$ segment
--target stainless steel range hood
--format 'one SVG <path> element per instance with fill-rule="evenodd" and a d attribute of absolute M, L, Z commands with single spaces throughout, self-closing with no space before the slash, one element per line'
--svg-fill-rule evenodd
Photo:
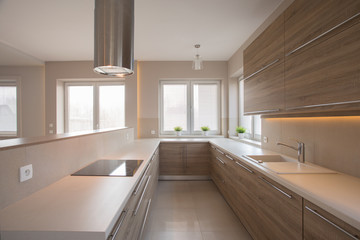
<path fill-rule="evenodd" d="M 134 50 L 134 0 L 95 0 L 95 31 L 94 64 L 94 71 L 101 74 L 119 77 L 123 77 L 127 75 L 133 74 Z"/>

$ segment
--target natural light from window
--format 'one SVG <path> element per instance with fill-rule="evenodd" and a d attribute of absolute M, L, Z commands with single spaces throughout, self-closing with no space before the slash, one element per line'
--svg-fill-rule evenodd
<path fill-rule="evenodd" d="M 212 130 L 218 130 L 218 110 L 219 112 L 218 105 L 218 89 L 216 84 L 193 84 L 193 92 L 194 124 L 194 131 L 201 131 L 201 126 L 208 126 Z"/>
<path fill-rule="evenodd" d="M 16 86 L 0 86 L 0 134 L 3 135 L 16 135 L 17 129 L 17 90 Z"/>
<path fill-rule="evenodd" d="M 124 100 L 125 93 L 125 89 L 124 85 L 110 86 L 104 85 L 106 86 L 99 86 L 99 118 L 100 128 L 111 128 L 120 127 L 125 125 L 125 98 Z"/>
<path fill-rule="evenodd" d="M 183 129 L 183 131 L 187 131 L 188 128 L 187 123 L 188 114 L 187 107 L 187 84 L 168 84 L 163 86 L 163 121 L 165 131 L 173 131 L 175 126 L 181 126 Z"/>

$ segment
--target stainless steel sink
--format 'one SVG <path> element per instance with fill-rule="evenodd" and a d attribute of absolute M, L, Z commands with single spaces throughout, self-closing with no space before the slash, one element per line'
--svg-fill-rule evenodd
<path fill-rule="evenodd" d="M 296 159 L 295 159 L 281 155 L 243 155 L 244 158 L 248 160 L 250 160 L 257 163 L 272 162 L 296 162 Z"/>

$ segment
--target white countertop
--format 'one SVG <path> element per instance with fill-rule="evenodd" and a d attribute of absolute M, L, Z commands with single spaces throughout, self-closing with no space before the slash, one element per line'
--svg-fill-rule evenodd
<path fill-rule="evenodd" d="M 273 154 L 277 153 L 229 139 L 217 138 L 180 138 L 176 139 L 152 139 L 136 140 L 132 143 L 124 145 L 118 152 L 102 157 L 108 159 L 144 159 L 144 163 L 140 167 L 134 177 L 102 177 L 68 176 L 57 182 L 7 207 L 0 212 L 1 239 L 20 239 L 35 240 L 47 239 L 58 240 L 62 239 L 93 240 L 105 239 L 123 209 L 147 163 L 150 159 L 160 141 L 165 142 L 210 142 L 220 148 L 240 158 L 244 155 Z M 255 163 L 240 159 L 262 173 L 355 227 L 360 229 L 360 179 L 339 173 L 335 174 L 277 174 Z"/>
<path fill-rule="evenodd" d="M 277 174 L 258 164 L 241 158 L 242 155 L 280 154 L 275 152 L 270 151 L 228 139 L 211 139 L 211 143 L 224 150 L 240 158 L 243 162 L 248 164 L 268 177 L 276 181 L 294 192 L 298 194 L 339 218 L 356 228 L 360 230 L 360 179 L 352 176 L 340 173 L 322 174 Z"/>
<path fill-rule="evenodd" d="M 124 146 L 117 152 L 103 157 L 107 159 L 144 159 L 143 163 L 133 177 L 102 177 L 80 176 L 68 176 L 57 182 L 3 209 L 0 214 L 1 239 L 25 239 L 30 240 L 50 239 L 54 240 L 61 239 L 93 240 L 106 239 L 116 221 L 135 187 L 136 183 L 144 170 L 147 163 L 150 159 L 157 147 L 160 141 L 155 139 L 137 140 Z"/>

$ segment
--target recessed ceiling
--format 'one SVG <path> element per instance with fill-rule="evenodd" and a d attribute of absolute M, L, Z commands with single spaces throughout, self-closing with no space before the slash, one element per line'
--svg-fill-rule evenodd
<path fill-rule="evenodd" d="M 135 60 L 146 60 L 167 61 L 192 60 L 195 53 L 194 44 L 201 43 L 199 52 L 205 60 L 228 60 L 233 54 L 279 5 L 283 0 L 150 0 L 135 0 Z M 94 0 L 0 0 L 0 64 L 5 66 L 10 50 L 26 57 L 32 56 L 35 63 L 50 61 L 70 61 L 93 60 L 93 44 Z M 11 65 L 16 61 L 12 58 Z M 9 50 L 4 50 L 7 46 Z"/>

